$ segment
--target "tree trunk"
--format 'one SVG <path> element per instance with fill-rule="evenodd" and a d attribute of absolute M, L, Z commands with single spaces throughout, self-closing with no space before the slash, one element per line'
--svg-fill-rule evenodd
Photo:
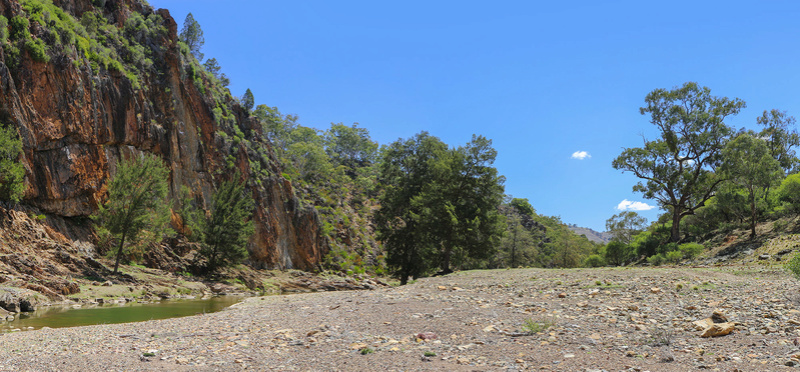
<path fill-rule="evenodd" d="M 516 268 L 516 248 L 517 234 L 517 230 L 518 226 L 515 226 L 513 232 L 513 237 L 511 255 L 511 268 Z"/>
<path fill-rule="evenodd" d="M 122 253 L 123 253 L 123 248 L 125 240 L 126 235 L 125 232 L 123 232 L 116 257 L 115 263 L 113 271 L 115 273 L 117 273 Z"/>
<path fill-rule="evenodd" d="M 440 268 L 442 272 L 442 273 L 446 274 L 452 271 L 449 269 L 452 252 L 452 249 L 449 245 L 445 244 L 444 245 L 441 259 L 441 263 Z"/>
<path fill-rule="evenodd" d="M 751 190 L 750 195 L 751 218 L 751 230 L 750 239 L 755 238 L 756 234 L 756 224 L 757 212 L 755 202 L 755 194 Z"/>
<path fill-rule="evenodd" d="M 673 212 L 673 221 L 671 229 L 671 235 L 670 242 L 674 242 L 676 243 L 680 241 L 680 227 L 681 213 L 675 208 Z"/>
<path fill-rule="evenodd" d="M 413 262 L 412 263 L 413 252 L 414 248 L 406 246 L 406 252 L 404 252 L 405 255 L 402 266 L 400 270 L 400 285 L 405 285 L 408 281 L 408 277 L 411 275 Z"/>
<path fill-rule="evenodd" d="M 210 274 L 216 271 L 217 261 L 217 249 L 215 245 L 211 250 L 206 267 L 206 274 Z"/>

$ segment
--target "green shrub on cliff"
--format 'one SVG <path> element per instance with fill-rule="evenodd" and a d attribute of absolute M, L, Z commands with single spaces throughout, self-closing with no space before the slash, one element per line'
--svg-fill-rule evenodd
<path fill-rule="evenodd" d="M 22 197 L 25 190 L 23 180 L 25 173 L 23 166 L 18 159 L 22 152 L 22 142 L 18 137 L 15 128 L 9 126 L 4 128 L 0 128 L 0 199 L 15 202 L 19 201 Z"/>
<path fill-rule="evenodd" d="M 29 21 L 25 18 L 20 16 L 14 16 L 11 20 L 11 39 L 15 41 L 18 40 L 26 40 L 30 38 L 30 34 L 28 30 L 29 25 Z"/>
<path fill-rule="evenodd" d="M 6 43 L 8 39 L 8 20 L 5 16 L 0 16 L 0 43 Z"/>
<path fill-rule="evenodd" d="M 26 41 L 25 46 L 26 49 L 34 60 L 40 62 L 49 62 L 50 58 L 47 53 L 47 47 L 45 43 L 40 39 L 30 40 Z"/>

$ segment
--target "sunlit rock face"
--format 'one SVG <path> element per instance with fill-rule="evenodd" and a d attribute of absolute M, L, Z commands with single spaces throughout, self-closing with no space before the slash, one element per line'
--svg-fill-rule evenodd
<path fill-rule="evenodd" d="M 187 186 L 195 198 L 208 208 L 215 185 L 233 175 L 236 169 L 247 179 L 248 189 L 257 204 L 254 217 L 256 232 L 249 244 L 250 264 L 258 268 L 280 268 L 315 269 L 328 248 L 326 239 L 322 236 L 316 213 L 311 207 L 303 207 L 295 196 L 291 183 L 285 179 L 259 123 L 248 115 L 229 95 L 221 98 L 229 113 L 228 125 L 222 126 L 212 112 L 221 102 L 200 89 L 183 68 L 179 49 L 176 23 L 165 9 L 156 11 L 134 0 L 54 0 L 55 4 L 79 20 L 85 12 L 99 10 L 93 4 L 103 3 L 102 13 L 111 24 L 120 27 L 136 11 L 146 16 L 155 12 L 163 18 L 167 32 L 144 42 L 151 47 L 153 68 L 139 75 L 138 87 L 123 74 L 113 69 L 93 70 L 87 58 L 75 51 L 52 54 L 49 62 L 37 62 L 25 51 L 21 52 L 17 64 L 10 63 L 8 51 L 3 50 L 0 56 L 0 121 L 18 127 L 24 146 L 23 160 L 26 170 L 26 190 L 23 203 L 35 207 L 48 214 L 48 224 L 72 239 L 86 240 L 87 216 L 94 212 L 105 196 L 109 176 L 114 173 L 119 159 L 147 152 L 159 155 L 170 168 L 170 194 L 176 196 L 182 186 Z M 0 0 L 0 13 L 9 19 L 24 12 L 18 1 Z M 230 134 L 236 126 L 252 147 L 226 141 L 219 133 Z M 32 21 L 31 38 L 47 40 L 48 30 Z M 263 171 L 255 178 L 251 168 L 255 162 Z M 253 146 L 261 146 L 260 154 L 252 150 Z"/>

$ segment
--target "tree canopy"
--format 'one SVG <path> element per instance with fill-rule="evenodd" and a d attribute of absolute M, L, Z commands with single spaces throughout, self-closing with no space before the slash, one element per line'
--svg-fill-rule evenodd
<path fill-rule="evenodd" d="M 411 138 L 394 142 L 385 151 L 381 171 L 381 178 L 386 187 L 376 219 L 379 233 L 387 252 L 387 263 L 404 285 L 410 276 L 415 278 L 427 274 L 437 266 L 444 272 L 449 271 L 453 260 L 462 263 L 469 259 L 484 259 L 489 257 L 502 233 L 502 219 L 498 211 L 503 195 L 503 179 L 492 166 L 497 153 L 491 146 L 491 141 L 480 136 L 473 136 L 472 142 L 452 150 L 437 138 L 423 132 Z"/>
<path fill-rule="evenodd" d="M 638 234 L 639 232 L 644 231 L 646 227 L 647 219 L 641 216 L 636 211 L 623 211 L 618 214 L 615 214 L 606 221 L 606 231 L 610 233 L 612 237 L 611 240 L 620 242 L 626 245 L 630 244 L 634 235 Z"/>
<path fill-rule="evenodd" d="M 244 108 L 249 112 L 253 109 L 254 105 L 254 96 L 251 90 L 248 88 L 242 97 L 241 101 L 243 109 Z"/>
<path fill-rule="evenodd" d="M 326 151 L 330 157 L 339 163 L 353 168 L 359 165 L 375 162 L 377 156 L 378 144 L 372 141 L 367 130 L 363 128 L 359 128 L 357 123 L 350 126 L 340 123 L 332 125 L 325 133 Z"/>
<path fill-rule="evenodd" d="M 680 220 L 692 214 L 710 198 L 719 184 L 725 180 L 714 173 L 721 160 L 722 149 L 733 131 L 724 121 L 728 116 L 737 114 L 745 105 L 744 100 L 712 96 L 709 88 L 699 86 L 692 81 L 671 90 L 657 89 L 649 93 L 645 99 L 646 106 L 639 109 L 641 114 L 649 114 L 651 123 L 661 132 L 656 140 L 645 140 L 643 147 L 625 149 L 612 163 L 615 169 L 630 172 L 642 180 L 632 190 L 643 193 L 646 199 L 655 199 L 661 207 L 670 211 L 672 215 L 670 240 L 676 242 L 680 240 Z"/>
<path fill-rule="evenodd" d="M 720 172 L 729 180 L 746 191 L 750 212 L 750 218 L 751 238 L 756 236 L 757 211 L 756 200 L 772 186 L 780 182 L 782 170 L 780 161 L 773 157 L 766 141 L 747 133 L 742 133 L 727 144 L 723 151 L 723 158 L 725 159 L 720 167 Z"/>
<path fill-rule="evenodd" d="M 201 50 L 204 44 L 204 39 L 203 32 L 198 22 L 194 18 L 191 12 L 186 15 L 186 17 L 182 28 L 179 35 L 179 40 L 187 44 L 191 53 L 198 61 L 202 61 L 204 56 Z"/>
<path fill-rule="evenodd" d="M 800 136 L 794 128 L 796 121 L 794 117 L 790 116 L 784 111 L 774 109 L 763 112 L 762 116 L 757 118 L 757 123 L 765 128 L 759 133 L 759 137 L 763 138 L 767 141 L 767 145 L 771 155 L 777 160 L 786 174 L 795 169 L 798 161 L 793 148 L 800 145 Z"/>

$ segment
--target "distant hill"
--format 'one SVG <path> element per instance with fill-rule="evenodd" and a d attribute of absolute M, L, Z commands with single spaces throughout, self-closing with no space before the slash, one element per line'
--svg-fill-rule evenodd
<path fill-rule="evenodd" d="M 589 228 L 582 227 L 572 224 L 567 224 L 568 228 L 572 231 L 578 235 L 585 235 L 590 241 L 604 244 L 609 242 L 611 237 L 607 232 L 598 232 L 593 230 Z"/>

